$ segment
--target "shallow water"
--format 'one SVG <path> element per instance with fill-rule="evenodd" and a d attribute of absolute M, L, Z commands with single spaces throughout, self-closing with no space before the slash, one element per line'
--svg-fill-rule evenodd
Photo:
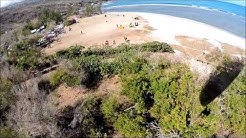
<path fill-rule="evenodd" d="M 186 18 L 211 25 L 224 30 L 241 37 L 245 37 L 245 7 L 243 6 L 233 4 L 219 1 L 203 0 L 175 0 L 121 0 L 113 1 L 103 4 L 103 12 L 142 12 L 153 13 L 164 14 L 179 17 Z"/>

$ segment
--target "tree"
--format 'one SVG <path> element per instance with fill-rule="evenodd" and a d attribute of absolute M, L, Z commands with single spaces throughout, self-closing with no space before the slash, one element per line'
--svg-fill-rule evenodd
<path fill-rule="evenodd" d="M 112 123 L 115 122 L 115 121 L 117 118 L 118 111 L 116 110 L 119 110 L 119 104 L 116 99 L 115 97 L 110 97 L 104 100 L 103 101 L 101 108 L 104 115 L 107 120 Z"/>
<path fill-rule="evenodd" d="M 146 137 L 148 135 L 148 131 L 146 127 L 145 126 L 145 122 L 144 118 L 140 116 L 132 117 L 131 118 L 128 114 L 122 113 L 124 114 L 120 114 L 114 125 L 117 130 L 126 137 L 131 138 L 142 137 Z"/>
<path fill-rule="evenodd" d="M 11 90 L 12 86 L 12 85 L 11 81 L 10 81 L 6 79 L 1 79 L 0 77 L 0 112 L 5 109 L 13 103 L 15 98 L 14 95 Z"/>

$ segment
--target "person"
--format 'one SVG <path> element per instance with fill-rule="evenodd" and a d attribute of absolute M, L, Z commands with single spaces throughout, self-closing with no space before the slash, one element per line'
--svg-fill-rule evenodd
<path fill-rule="evenodd" d="M 127 41 L 128 40 L 126 36 L 124 36 L 124 40 Z"/>
<path fill-rule="evenodd" d="M 105 45 L 108 46 L 109 45 L 109 41 L 107 40 L 106 39 Z"/>
<path fill-rule="evenodd" d="M 116 43 L 115 39 L 114 41 L 113 39 L 113 45 L 117 44 Z"/>
<path fill-rule="evenodd" d="M 69 31 L 73 30 L 71 29 L 73 28 L 69 27 Z"/>
<path fill-rule="evenodd" d="M 81 34 L 83 34 L 83 31 L 81 31 Z"/>
<path fill-rule="evenodd" d="M 119 27 L 117 23 L 117 29 Z"/>
<path fill-rule="evenodd" d="M 107 15 L 103 15 L 106 17 L 107 17 Z"/>
<path fill-rule="evenodd" d="M 124 17 L 125 17 L 124 13 L 123 16 Z"/>

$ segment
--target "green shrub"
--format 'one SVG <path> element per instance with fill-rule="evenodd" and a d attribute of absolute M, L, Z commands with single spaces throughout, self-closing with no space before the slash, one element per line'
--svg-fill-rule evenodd
<path fill-rule="evenodd" d="M 47 23 L 52 20 L 56 22 L 56 23 L 64 21 L 63 20 L 62 15 L 58 12 L 54 10 L 48 9 L 44 9 L 41 13 L 38 19 L 38 23 L 41 25 L 43 25 Z"/>
<path fill-rule="evenodd" d="M 66 50 L 59 51 L 56 53 L 56 57 L 71 59 L 74 59 L 78 57 L 82 56 L 82 50 L 86 47 L 82 46 L 72 46 Z"/>
<path fill-rule="evenodd" d="M 85 15 L 87 16 L 91 16 L 93 14 L 94 10 L 93 6 L 91 4 L 87 4 L 85 8 Z"/>
<path fill-rule="evenodd" d="M 40 37 L 41 36 L 37 36 L 35 37 L 31 37 L 33 38 L 26 39 L 20 42 L 13 46 L 12 50 L 10 51 L 8 55 L 9 61 L 15 65 L 16 65 L 16 67 L 22 70 L 35 69 L 39 63 L 42 56 L 41 49 L 35 47 L 35 44 Z"/>
<path fill-rule="evenodd" d="M 71 86 L 80 85 L 80 81 L 81 81 L 79 77 L 68 74 L 65 70 L 61 69 L 59 69 L 51 76 L 50 81 L 51 85 L 55 87 L 60 85 L 61 83 L 65 83 L 69 86 Z"/>
<path fill-rule="evenodd" d="M 116 62 L 110 62 L 104 61 L 106 62 L 102 62 L 100 66 L 101 73 L 103 76 L 107 76 L 111 77 L 110 76 L 118 74 L 121 68 L 121 66 Z"/>
<path fill-rule="evenodd" d="M 155 42 L 151 42 L 140 44 L 139 48 L 140 46 L 141 51 L 157 52 L 167 52 L 174 53 L 174 51 L 171 46 L 166 43 L 154 41 Z"/>
<path fill-rule="evenodd" d="M 74 71 L 79 72 L 83 72 L 83 77 L 81 83 L 85 85 L 87 87 L 92 87 L 97 86 L 98 82 L 101 81 L 102 78 L 101 69 L 100 69 L 102 58 L 95 56 L 90 56 L 86 57 L 82 57 L 75 59 L 73 63 L 74 63 L 73 67 Z"/>
<path fill-rule="evenodd" d="M 13 103 L 15 98 L 14 95 L 11 90 L 12 86 L 12 85 L 11 81 L 5 79 L 1 80 L 0 78 L 0 111 L 5 109 L 6 108 L 11 104 Z"/>
<path fill-rule="evenodd" d="M 148 135 L 148 131 L 146 127 L 145 126 L 145 121 L 143 117 L 139 116 L 133 117 L 128 116 L 130 115 L 124 114 L 120 114 L 114 125 L 117 130 L 126 137 L 129 138 L 146 137 Z"/>
<path fill-rule="evenodd" d="M 117 118 L 117 111 L 119 108 L 119 103 L 118 103 L 116 98 L 114 97 L 110 97 L 108 98 L 104 100 L 103 100 L 101 108 L 104 115 L 106 119 L 110 122 L 115 122 Z"/>
<path fill-rule="evenodd" d="M 0 138 L 24 138 L 24 135 L 22 135 L 12 129 L 8 127 L 2 126 L 0 126 Z"/>
<path fill-rule="evenodd" d="M 102 137 L 104 136 L 106 132 L 105 129 L 105 125 L 103 119 L 103 115 L 100 108 L 101 104 L 101 103 L 100 99 L 94 98 L 87 98 L 81 105 L 81 112 L 83 116 L 83 121 L 82 119 L 81 126 L 82 134 L 86 137 Z"/>

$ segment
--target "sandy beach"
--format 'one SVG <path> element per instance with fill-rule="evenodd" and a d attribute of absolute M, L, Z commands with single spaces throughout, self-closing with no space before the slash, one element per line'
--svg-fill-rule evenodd
<path fill-rule="evenodd" d="M 78 23 L 70 26 L 71 30 L 70 32 L 68 27 L 65 28 L 66 33 L 59 36 L 58 40 L 50 45 L 52 46 L 43 50 L 48 55 L 53 54 L 59 51 L 75 45 L 82 45 L 88 48 L 93 46 L 102 47 L 108 40 L 110 46 L 114 47 L 120 44 L 125 42 L 124 37 L 127 37 L 130 41 L 130 43 L 140 43 L 152 41 L 159 41 L 166 42 L 172 46 L 176 50 L 192 57 L 201 55 L 204 51 L 209 52 L 215 49 L 219 49 L 232 55 L 237 56 L 244 56 L 245 43 L 245 39 L 234 35 L 230 33 L 220 29 L 202 23 L 187 19 L 164 15 L 157 14 L 129 12 L 125 13 L 120 12 L 118 13 L 113 12 L 111 13 L 106 13 L 101 15 L 97 15 L 92 17 L 82 18 L 78 19 Z M 133 27 L 129 27 L 132 22 Z M 133 25 L 138 22 L 138 26 Z"/>
<path fill-rule="evenodd" d="M 183 18 L 175 17 L 161 14 L 141 13 L 136 13 L 148 21 L 149 25 L 153 27 L 153 28 L 157 30 L 153 32 L 153 37 L 158 38 L 162 41 L 169 42 L 167 43 L 174 44 L 178 44 L 177 39 L 176 41 L 175 36 L 181 35 L 199 38 L 203 38 L 208 39 L 208 41 L 216 46 L 219 46 L 219 43 L 225 43 L 236 46 L 240 48 L 245 49 L 245 39 L 237 36 L 225 31 L 209 25 L 191 20 Z"/>

